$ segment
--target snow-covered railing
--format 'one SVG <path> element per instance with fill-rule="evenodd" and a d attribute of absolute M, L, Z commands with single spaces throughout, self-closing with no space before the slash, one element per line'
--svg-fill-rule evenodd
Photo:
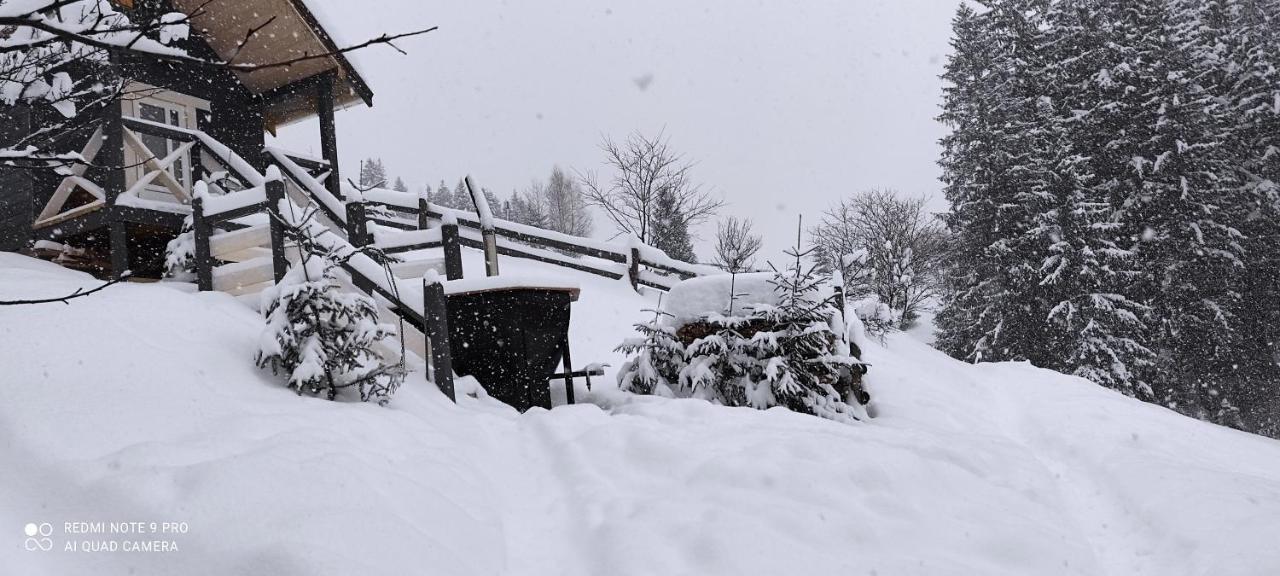
<path fill-rule="evenodd" d="M 237 282 L 243 283 L 245 278 L 254 278 L 256 283 L 264 280 L 247 269 L 257 267 L 271 272 L 270 278 L 278 281 L 283 277 L 288 265 L 284 247 L 283 215 L 279 212 L 285 199 L 285 185 L 278 169 L 272 165 L 265 176 L 255 174 L 258 186 L 220 196 L 211 195 L 205 182 L 196 182 L 192 203 L 192 224 L 197 285 L 201 290 L 226 289 L 215 284 L 219 276 L 238 278 Z M 243 274 L 232 274 L 235 270 L 218 273 L 220 254 L 216 257 L 213 249 L 215 234 L 218 225 L 257 214 L 266 214 L 268 223 L 256 227 L 268 231 L 270 257 L 264 256 L 260 262 L 234 262 L 228 266 L 246 269 Z M 246 237 L 256 237 L 251 234 L 241 234 Z"/>
<path fill-rule="evenodd" d="M 329 176 L 327 165 L 323 161 L 303 158 L 293 153 L 267 146 L 264 150 L 283 171 L 284 176 L 298 188 L 313 199 L 329 219 L 336 224 L 346 224 L 346 213 L 343 201 L 333 196 L 327 188 L 320 183 Z M 302 164 L 310 164 L 311 171 Z M 312 170 L 320 172 L 314 174 Z"/>
<path fill-rule="evenodd" d="M 497 218 L 490 215 L 488 220 L 497 239 L 496 254 L 529 259 L 582 271 L 614 279 L 629 277 L 633 286 L 643 285 L 664 290 L 668 289 L 678 281 L 692 277 L 719 273 L 719 269 L 682 262 L 669 257 L 659 249 L 637 242 L 627 245 L 560 233 Z M 375 188 L 362 192 L 364 203 L 378 208 L 364 212 L 371 223 L 405 230 L 413 226 L 434 226 L 446 221 L 455 221 L 462 231 L 460 239 L 462 245 L 484 250 L 485 217 L 479 213 L 459 210 L 431 204 L 411 193 Z"/>

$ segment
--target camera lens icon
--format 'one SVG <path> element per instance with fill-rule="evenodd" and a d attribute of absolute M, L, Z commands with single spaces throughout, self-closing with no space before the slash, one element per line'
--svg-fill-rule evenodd
<path fill-rule="evenodd" d="M 48 523 L 27 523 L 24 528 L 24 532 L 27 537 L 24 543 L 24 548 L 28 551 L 50 551 L 53 546 L 52 539 L 49 537 L 52 533 L 52 526 Z"/>

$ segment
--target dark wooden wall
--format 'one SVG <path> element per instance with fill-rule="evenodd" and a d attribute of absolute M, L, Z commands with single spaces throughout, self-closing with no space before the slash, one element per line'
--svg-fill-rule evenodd
<path fill-rule="evenodd" d="M 28 171 L 0 166 L 0 251 L 15 251 L 23 249 L 30 242 L 31 232 L 30 227 L 34 217 L 32 191 L 33 187 L 32 178 Z M 30 111 L 24 106 L 13 106 L 0 108 L 0 146 L 9 146 L 30 132 Z"/>

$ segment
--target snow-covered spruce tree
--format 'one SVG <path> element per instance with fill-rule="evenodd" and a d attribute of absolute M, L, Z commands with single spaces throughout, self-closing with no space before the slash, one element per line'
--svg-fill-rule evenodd
<path fill-rule="evenodd" d="M 688 217 L 681 212 L 681 207 L 674 190 L 664 187 L 656 193 L 651 223 L 650 244 L 666 253 L 671 258 L 685 262 L 696 263 L 697 259 L 692 246 L 692 241 L 688 227 Z"/>
<path fill-rule="evenodd" d="M 943 190 L 951 206 L 943 218 L 952 234 L 950 263 L 942 307 L 937 318 L 939 348 L 955 357 L 970 361 L 1028 360 L 1043 364 L 1043 325 L 1048 309 L 1037 288 L 1041 248 L 1027 232 L 1034 226 L 1026 198 L 1033 181 L 1032 159 L 1035 104 L 1042 92 L 1042 79 L 1033 76 L 1024 64 L 1034 58 L 1043 2 L 1028 0 L 987 0 L 988 10 L 981 14 L 962 4 L 954 20 L 953 52 L 946 65 L 943 122 L 953 129 L 942 141 Z"/>
<path fill-rule="evenodd" d="M 300 394 L 324 395 L 334 401 L 343 389 L 354 389 L 362 401 L 386 402 L 404 379 L 404 368 L 399 365 L 384 365 L 374 347 L 378 343 L 395 335 L 394 326 L 379 323 L 376 304 L 369 296 L 343 289 L 336 272 L 341 263 L 352 254 L 343 255 L 317 242 L 303 228 L 291 230 L 290 236 L 298 243 L 305 256 L 301 262 L 292 266 L 280 282 L 262 293 L 263 311 L 267 324 L 261 336 L 256 362 L 261 367 L 271 366 L 273 373 L 285 372 L 288 376 L 288 385 Z"/>
<path fill-rule="evenodd" d="M 653 321 L 636 325 L 641 336 L 624 342 L 617 350 L 633 356 L 619 372 L 619 388 L 636 393 L 702 399 L 721 405 L 765 409 L 776 406 L 845 422 L 857 420 L 862 412 L 851 402 L 866 403 L 870 399 L 856 381 L 864 371 L 852 351 L 858 348 L 849 342 L 833 295 L 825 295 L 822 279 L 798 259 L 795 264 L 773 274 L 751 274 L 738 277 L 746 282 L 750 302 L 737 302 L 738 315 L 726 316 L 732 296 L 708 298 L 696 288 L 687 296 L 700 307 L 713 301 L 718 303 L 696 317 L 656 316 Z M 729 287 L 727 276 L 710 286 L 717 290 Z"/>
<path fill-rule="evenodd" d="M 654 320 L 634 325 L 640 336 L 626 340 L 614 350 L 634 357 L 623 364 L 618 377 L 619 389 L 633 393 L 669 397 L 689 394 L 676 394 L 681 387 L 681 373 L 687 365 L 684 345 L 677 339 L 674 328 L 662 321 L 662 312 L 655 310 Z"/>
<path fill-rule="evenodd" d="M 1139 287 L 1141 300 L 1151 308 L 1152 344 L 1158 355 L 1156 382 L 1158 396 L 1167 403 L 1199 417 L 1234 424 L 1235 407 L 1222 405 L 1234 368 L 1239 335 L 1233 328 L 1233 313 L 1240 299 L 1236 280 L 1244 273 L 1237 222 L 1242 221 L 1232 160 L 1219 134 L 1230 118 L 1201 82 L 1196 59 L 1197 16 L 1175 2 L 1127 5 L 1119 16 L 1125 34 L 1119 39 L 1128 49 L 1124 61 L 1138 70 L 1138 102 L 1126 128 L 1128 138 L 1133 139 L 1132 169 L 1122 176 L 1120 189 L 1126 193 L 1118 218 L 1133 228 L 1136 252 L 1143 271 Z"/>
<path fill-rule="evenodd" d="M 1233 351 L 1231 382 L 1217 389 L 1231 405 L 1240 409 L 1245 429 L 1280 438 L 1280 310 L 1280 259 L 1275 257 L 1275 247 L 1280 245 L 1280 38 L 1280 3 L 1273 0 L 1215 0 L 1196 3 L 1194 58 L 1200 83 L 1225 107 L 1227 124 L 1221 129 L 1224 148 L 1235 170 L 1234 197 L 1241 220 L 1234 225 L 1243 235 L 1241 257 L 1244 270 L 1238 281 L 1240 296 L 1231 320 L 1239 339 Z"/>
<path fill-rule="evenodd" d="M 1053 304 L 1047 315 L 1045 367 L 1080 376 L 1129 395 L 1151 400 L 1150 371 L 1154 355 L 1147 346 L 1148 333 L 1142 319 L 1150 310 L 1127 295 L 1139 273 L 1134 253 L 1120 235 L 1121 227 L 1109 202 L 1108 182 L 1100 182 L 1091 169 L 1096 149 L 1080 148 L 1080 143 L 1094 144 L 1083 130 L 1091 130 L 1094 119 L 1081 116 L 1084 111 L 1101 113 L 1106 104 L 1096 96 L 1114 88 L 1097 70 L 1097 51 L 1105 47 L 1105 27 L 1100 23 L 1094 0 L 1065 0 L 1052 5 L 1042 32 L 1040 59 L 1028 63 L 1046 82 L 1046 94 L 1038 101 L 1032 193 L 1029 198 L 1035 225 L 1029 232 L 1045 249 L 1039 285 L 1047 302 Z"/>
<path fill-rule="evenodd" d="M 194 281 L 196 277 L 195 256 L 195 239 L 193 222 L 191 216 L 187 216 L 184 220 L 179 234 L 166 245 L 164 277 L 169 279 L 186 282 Z"/>
<path fill-rule="evenodd" d="M 831 297 L 820 295 L 824 278 L 816 273 L 816 265 L 804 263 L 810 251 L 803 251 L 798 237 L 797 246 L 784 253 L 793 258 L 785 270 L 774 268 L 774 277 L 771 282 L 778 296 L 778 306 L 759 306 L 752 315 L 767 321 L 771 329 L 758 331 L 752 337 L 745 353 L 755 360 L 750 376 L 753 381 L 767 383 L 772 397 L 777 403 L 794 411 L 807 413 L 838 421 L 852 421 L 858 419 L 854 410 L 836 389 L 842 371 L 859 367 L 861 362 L 850 356 L 837 354 L 837 343 L 845 336 L 832 331 L 830 320 L 839 313 Z"/>

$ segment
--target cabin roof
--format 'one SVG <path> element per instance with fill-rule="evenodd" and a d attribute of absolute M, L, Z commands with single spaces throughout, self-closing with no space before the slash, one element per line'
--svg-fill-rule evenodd
<path fill-rule="evenodd" d="M 175 8 L 191 15 L 192 26 L 222 59 L 239 63 L 273 63 L 308 55 L 331 53 L 331 56 L 303 61 L 287 67 L 275 67 L 235 73 L 244 87 L 265 99 L 267 127 L 272 128 L 315 116 L 314 91 L 290 90 L 308 79 L 329 71 L 335 71 L 334 107 L 341 108 L 362 102 L 371 107 L 373 92 L 346 55 L 337 53 L 339 46 L 312 9 L 302 0 L 257 0 L 253 2 L 192 0 L 172 0 Z M 251 29 L 262 27 L 246 42 Z"/>

